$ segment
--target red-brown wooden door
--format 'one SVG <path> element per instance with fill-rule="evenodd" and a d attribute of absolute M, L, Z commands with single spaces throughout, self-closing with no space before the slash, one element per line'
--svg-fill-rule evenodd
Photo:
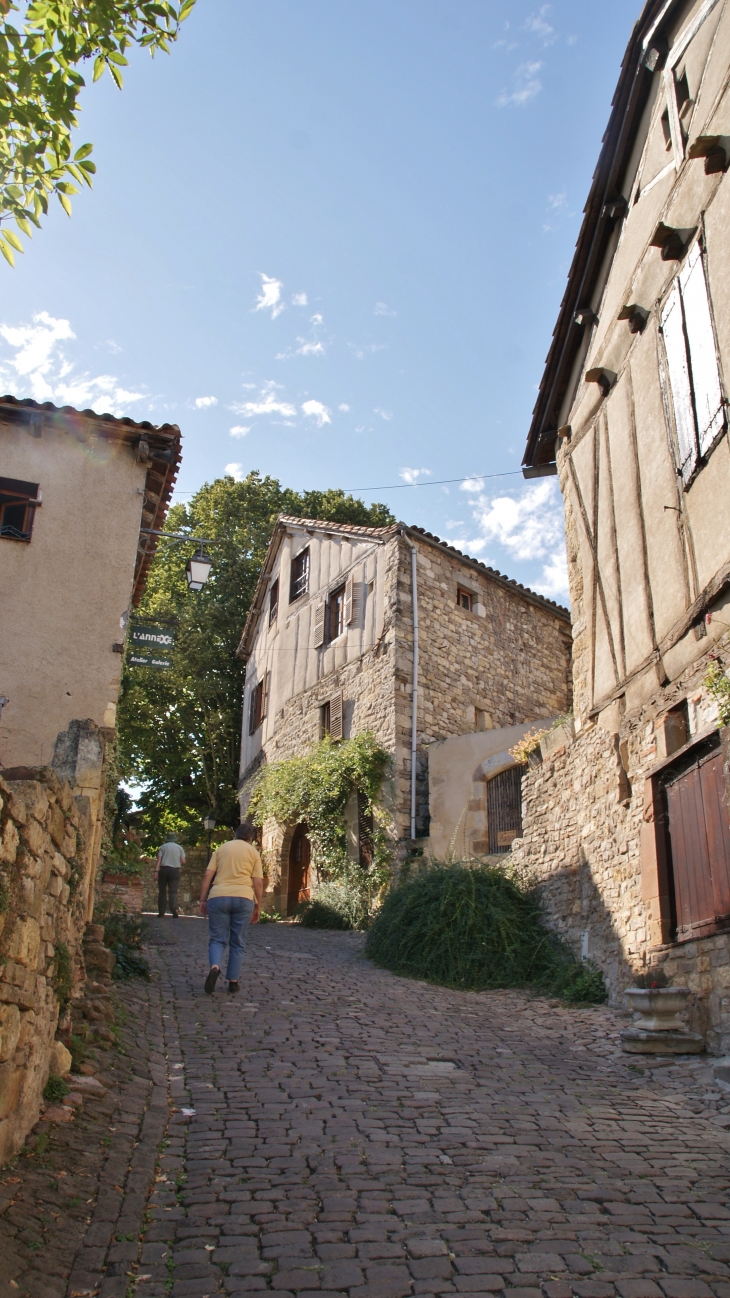
<path fill-rule="evenodd" d="M 709 752 L 703 747 L 698 757 L 688 766 L 684 764 L 677 774 L 664 777 L 676 913 L 677 936 L 679 940 L 706 935 L 730 923 L 730 827 L 726 802 L 721 753 L 718 748 Z"/>
<path fill-rule="evenodd" d="M 289 864 L 287 898 L 287 914 L 292 914 L 299 903 L 309 899 L 310 894 L 309 885 L 309 872 L 311 853 L 311 848 L 304 824 L 300 824 L 296 828 L 292 837 L 289 855 Z"/>

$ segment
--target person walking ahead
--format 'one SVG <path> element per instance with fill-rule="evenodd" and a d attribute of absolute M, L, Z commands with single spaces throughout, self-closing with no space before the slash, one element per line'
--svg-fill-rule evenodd
<path fill-rule="evenodd" d="M 174 918 L 178 918 L 178 891 L 181 867 L 185 863 L 186 859 L 184 851 L 177 841 L 176 835 L 168 834 L 165 842 L 159 850 L 155 868 L 155 879 L 158 884 L 158 917 L 164 917 L 166 910 L 166 894 L 169 893 L 169 907 Z"/>
<path fill-rule="evenodd" d="M 223 955 L 228 944 L 227 980 L 229 992 L 234 993 L 239 991 L 239 977 L 244 956 L 247 924 L 258 922 L 263 891 L 263 870 L 260 854 L 251 841 L 256 833 L 254 825 L 243 823 L 237 828 L 233 840 L 220 846 L 213 854 L 202 880 L 200 898 L 200 913 L 209 917 L 209 971 L 204 985 L 205 993 L 212 994 L 221 971 Z"/>

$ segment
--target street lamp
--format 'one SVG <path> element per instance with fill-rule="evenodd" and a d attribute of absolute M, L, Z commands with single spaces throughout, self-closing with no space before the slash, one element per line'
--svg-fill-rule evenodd
<path fill-rule="evenodd" d="M 205 545 L 219 544 L 218 541 L 195 537 L 188 534 L 176 534 L 157 529 L 141 528 L 140 532 L 145 535 L 156 536 L 176 542 L 185 542 L 194 541 L 198 546 L 198 550 L 188 561 L 186 568 L 186 576 L 189 590 L 197 592 L 202 590 L 208 579 L 214 563 L 205 552 Z"/>
<path fill-rule="evenodd" d="M 202 544 L 197 553 L 189 559 L 186 568 L 186 576 L 189 589 L 193 591 L 200 591 L 207 581 L 212 567 L 212 560 L 205 554 Z"/>
<path fill-rule="evenodd" d="M 211 855 L 211 837 L 216 825 L 216 821 L 212 813 L 208 813 L 204 820 L 204 825 L 207 836 L 207 857 L 206 864 L 209 863 Z"/>

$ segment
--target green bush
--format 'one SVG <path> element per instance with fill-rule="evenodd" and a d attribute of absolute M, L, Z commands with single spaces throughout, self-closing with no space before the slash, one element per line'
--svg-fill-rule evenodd
<path fill-rule="evenodd" d="M 353 925 L 342 911 L 317 899 L 304 904 L 299 914 L 299 922 L 303 927 L 317 929 L 351 930 Z"/>
<path fill-rule="evenodd" d="M 150 969 L 147 960 L 137 951 L 118 942 L 112 948 L 116 956 L 116 960 L 112 976 L 116 981 L 123 981 L 135 977 L 150 981 Z"/>
<path fill-rule="evenodd" d="M 434 863 L 389 893 L 368 934 L 365 953 L 377 964 L 396 973 L 455 988 L 477 990 L 493 988 L 526 987 L 576 1003 L 605 1001 L 605 991 L 600 970 L 577 960 L 565 942 L 543 926 L 535 894 L 523 888 L 500 867 Z"/>
<path fill-rule="evenodd" d="M 104 943 L 117 957 L 112 977 L 118 981 L 138 977 L 149 981 L 150 975 L 149 964 L 140 952 L 148 927 L 147 921 L 138 915 L 129 913 L 112 905 L 110 908 L 97 911 L 97 920 L 104 925 Z"/>
<path fill-rule="evenodd" d="M 43 1092 L 43 1097 L 46 1102 L 55 1104 L 61 1103 L 68 1094 L 70 1089 L 69 1085 L 65 1079 L 59 1076 L 51 1074 L 49 1077 Z"/>
<path fill-rule="evenodd" d="M 67 944 L 60 942 L 56 944 L 53 962 L 53 970 L 50 981 L 55 994 L 58 1000 L 61 1012 L 68 1003 L 73 986 L 74 979 L 72 958 Z"/>
<path fill-rule="evenodd" d="M 72 1073 L 79 1073 L 81 1066 L 84 1062 L 86 1057 L 86 1047 L 84 1039 L 80 1035 L 72 1034 L 70 1038 L 71 1066 Z"/>

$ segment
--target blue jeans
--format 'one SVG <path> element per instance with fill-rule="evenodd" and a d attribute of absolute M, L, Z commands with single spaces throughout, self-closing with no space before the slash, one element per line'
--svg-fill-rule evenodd
<path fill-rule="evenodd" d="M 245 950 L 246 930 L 254 908 L 254 902 L 247 898 L 232 896 L 217 896 L 207 900 L 207 909 L 209 924 L 209 966 L 215 965 L 222 969 L 222 959 L 228 944 L 229 950 L 226 978 L 235 981 L 239 979 Z"/>

